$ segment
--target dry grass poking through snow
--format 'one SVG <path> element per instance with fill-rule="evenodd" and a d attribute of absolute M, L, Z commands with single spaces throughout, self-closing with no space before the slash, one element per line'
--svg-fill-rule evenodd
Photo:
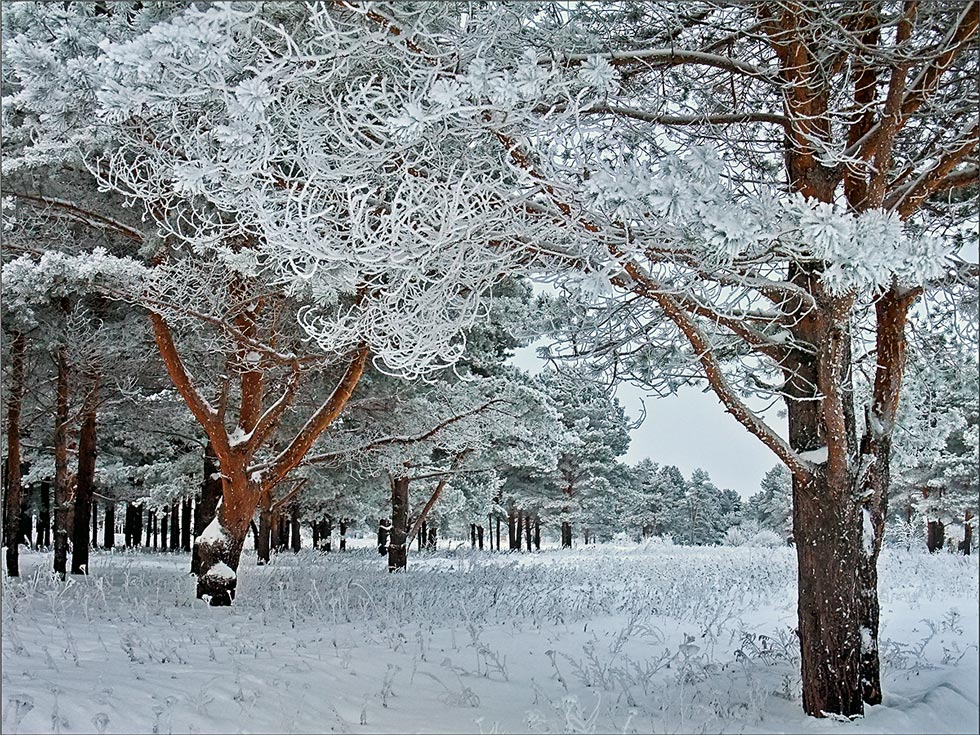
<path fill-rule="evenodd" d="M 92 577 L 61 582 L 48 573 L 50 556 L 27 553 L 22 564 L 26 576 L 3 584 L 3 732 L 721 732 L 771 732 L 844 729 L 880 732 L 977 732 L 978 571 L 976 558 L 888 551 L 882 557 L 883 652 L 887 698 L 861 722 L 844 724 L 806 719 L 800 710 L 795 625 L 795 555 L 791 549 L 675 547 L 655 544 L 521 555 L 442 551 L 411 559 L 408 574 L 388 575 L 376 552 L 283 554 L 263 568 L 247 555 L 241 572 L 239 597 L 233 609 L 210 609 L 193 599 L 188 554 L 94 553 Z"/>

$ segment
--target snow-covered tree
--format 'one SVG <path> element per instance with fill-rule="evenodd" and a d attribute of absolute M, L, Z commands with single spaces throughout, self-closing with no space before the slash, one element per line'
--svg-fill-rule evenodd
<path fill-rule="evenodd" d="M 775 532 L 786 541 L 792 538 L 792 476 L 784 465 L 776 465 L 765 474 L 761 481 L 759 491 L 751 496 L 746 503 L 745 510 L 746 517 L 758 523 L 760 527 Z"/>

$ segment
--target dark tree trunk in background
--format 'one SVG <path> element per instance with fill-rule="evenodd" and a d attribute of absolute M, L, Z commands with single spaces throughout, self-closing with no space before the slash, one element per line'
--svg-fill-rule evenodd
<path fill-rule="evenodd" d="M 105 506 L 103 542 L 103 547 L 107 549 L 114 549 L 115 523 L 115 500 L 106 501 Z"/>
<path fill-rule="evenodd" d="M 136 547 L 141 546 L 143 538 L 144 528 L 144 523 L 143 504 L 133 506 L 134 517 L 133 522 L 134 533 L 133 544 Z"/>
<path fill-rule="evenodd" d="M 409 478 L 394 478 L 391 483 L 392 521 L 388 551 L 388 567 L 391 572 L 407 569 L 407 545 L 409 502 Z"/>
<path fill-rule="evenodd" d="M 517 535 L 515 527 L 516 525 L 517 519 L 515 511 L 512 509 L 508 511 L 507 524 L 508 522 L 508 540 L 509 544 L 508 547 L 510 551 L 518 548 Z"/>
<path fill-rule="evenodd" d="M 501 520 L 498 516 L 495 520 L 496 522 L 496 547 L 497 551 L 501 551 Z"/>
<path fill-rule="evenodd" d="M 46 548 L 50 546 L 51 540 L 51 487 L 50 483 L 46 481 L 41 481 L 38 486 L 39 498 L 39 509 L 37 518 L 36 537 L 36 546 Z"/>
<path fill-rule="evenodd" d="M 526 550 L 530 552 L 532 549 L 532 538 L 531 515 L 530 513 L 526 513 L 524 519 L 525 544 Z"/>
<path fill-rule="evenodd" d="M 525 516 L 523 511 L 518 511 L 516 519 L 515 534 L 515 546 L 516 550 L 521 551 L 523 550 L 522 537 L 522 530 Z"/>
<path fill-rule="evenodd" d="M 300 525 L 298 509 L 294 506 L 291 511 L 290 522 L 290 545 L 291 549 L 294 553 L 301 551 L 301 544 Z"/>
<path fill-rule="evenodd" d="M 21 538 L 20 520 L 23 490 L 21 476 L 21 441 L 20 416 L 25 384 L 25 365 L 26 339 L 22 333 L 15 333 L 11 348 L 11 376 L 8 399 L 7 428 L 7 457 L 4 476 L 4 522 L 3 534 L 6 547 L 6 565 L 8 577 L 19 577 L 19 546 Z"/>
<path fill-rule="evenodd" d="M 964 532 L 964 538 L 960 545 L 959 550 L 965 555 L 970 555 L 971 553 L 973 529 L 972 526 L 973 513 L 968 509 L 965 513 Z"/>
<path fill-rule="evenodd" d="M 126 548 L 133 548 L 136 544 L 138 537 L 135 519 L 136 510 L 132 503 L 126 502 L 125 506 L 124 523 L 124 542 Z"/>
<path fill-rule="evenodd" d="M 175 499 L 172 504 L 170 516 L 170 542 L 169 547 L 172 551 L 176 551 L 180 549 L 180 518 L 181 508 L 179 499 Z"/>
<path fill-rule="evenodd" d="M 97 548 L 98 544 L 98 503 L 93 500 L 91 508 L 91 548 Z"/>
<path fill-rule="evenodd" d="M 159 549 L 160 516 L 159 518 L 156 508 L 152 512 L 152 543 L 154 551 Z M 166 519 L 164 516 L 164 523 Z"/>
<path fill-rule="evenodd" d="M 185 496 L 181 503 L 181 549 L 186 552 L 191 551 L 192 535 L 192 519 L 193 515 L 191 498 Z"/>
<path fill-rule="evenodd" d="M 160 527 L 160 550 L 168 550 L 169 512 L 164 512 L 159 521 Z"/>
<path fill-rule="evenodd" d="M 930 553 L 935 553 L 943 550 L 945 539 L 945 526 L 940 520 L 929 521 L 927 525 L 927 547 Z"/>
<path fill-rule="evenodd" d="M 259 514 L 259 522 L 256 531 L 256 541 L 257 565 L 264 565 L 270 561 L 271 551 L 271 547 L 272 521 L 273 517 L 272 512 L 268 504 L 268 497 L 264 501 L 260 501 Z"/>
<path fill-rule="evenodd" d="M 70 530 L 69 523 L 71 504 L 68 471 L 68 431 L 69 373 L 66 346 L 61 346 L 57 352 L 57 375 L 55 409 L 55 427 L 53 443 L 55 475 L 54 522 L 54 556 L 53 563 L 54 571 L 64 578 L 67 571 L 67 562 Z M 63 309 L 67 312 L 67 304 L 63 301 Z"/>
<path fill-rule="evenodd" d="M 155 517 L 151 509 L 147 509 L 144 526 L 145 534 L 144 546 L 148 549 L 152 547 L 155 548 L 154 519 Z M 142 513 L 141 511 L 141 523 L 143 523 Z"/>
<path fill-rule="evenodd" d="M 219 464 L 210 440 L 205 447 L 203 455 L 203 475 L 201 495 L 194 508 L 194 537 L 199 537 L 215 518 L 217 507 L 222 495 L 222 487 Z M 199 575 L 201 567 L 198 544 L 195 543 L 192 550 L 191 573 Z"/>
<path fill-rule="evenodd" d="M 476 528 L 475 524 L 470 523 L 470 533 L 471 549 L 476 549 Z"/>
<path fill-rule="evenodd" d="M 388 552 L 388 544 L 391 525 L 389 520 L 383 518 L 379 520 L 377 538 L 378 543 L 377 547 L 380 555 L 386 555 Z"/>
<path fill-rule="evenodd" d="M 570 522 L 561 522 L 561 548 L 572 548 L 572 530 Z"/>
<path fill-rule="evenodd" d="M 326 516 L 322 523 L 321 540 L 321 544 L 326 552 L 332 552 L 332 542 L 333 520 L 331 516 Z"/>
<path fill-rule="evenodd" d="M 319 550 L 319 521 L 315 520 L 311 523 L 312 533 L 312 545 L 314 550 Z"/>
<path fill-rule="evenodd" d="M 540 518 L 535 514 L 534 525 L 534 543 L 536 551 L 540 551 L 541 547 L 540 524 Z"/>
<path fill-rule="evenodd" d="M 482 525 L 476 526 L 477 547 L 480 551 L 484 549 L 484 529 Z"/>
<path fill-rule="evenodd" d="M 590 541 L 590 530 L 589 528 L 585 528 L 583 534 L 584 532 L 584 545 L 589 545 Z"/>
<path fill-rule="evenodd" d="M 339 523 L 339 551 L 346 551 L 347 541 L 346 535 L 347 533 L 347 525 L 348 525 L 346 520 L 341 520 Z"/>
<path fill-rule="evenodd" d="M 431 551 L 435 551 L 437 548 L 437 526 L 434 525 L 430 527 L 429 526 L 428 531 L 426 544 L 426 548 Z"/>
<path fill-rule="evenodd" d="M 418 550 L 422 551 L 425 545 L 425 541 L 427 537 L 427 524 L 424 520 L 421 525 L 420 532 L 418 536 Z"/>

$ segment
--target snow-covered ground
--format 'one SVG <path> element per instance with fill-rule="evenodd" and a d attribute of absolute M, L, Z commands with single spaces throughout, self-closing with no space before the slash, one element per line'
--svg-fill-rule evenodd
<path fill-rule="evenodd" d="M 886 700 L 853 724 L 811 719 L 801 714 L 795 621 L 795 555 L 788 549 L 650 546 L 599 546 L 522 555 L 443 550 L 411 557 L 408 574 L 389 575 L 374 551 L 358 547 L 344 554 L 284 553 L 262 568 L 247 551 L 233 609 L 211 609 L 194 599 L 188 554 L 93 552 L 93 576 L 60 582 L 49 573 L 51 555 L 24 552 L 21 579 L 3 582 L 3 733 L 72 732 L 353 732 L 978 732 L 978 559 L 887 550 L 880 563 Z"/>

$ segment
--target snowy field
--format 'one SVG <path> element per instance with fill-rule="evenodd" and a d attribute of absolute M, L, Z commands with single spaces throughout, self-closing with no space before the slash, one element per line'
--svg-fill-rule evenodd
<path fill-rule="evenodd" d="M 443 550 L 410 558 L 408 574 L 388 575 L 378 554 L 363 548 L 327 555 L 282 553 L 267 567 L 256 567 L 254 554 L 246 553 L 234 608 L 209 608 L 194 599 L 188 554 L 94 552 L 92 577 L 58 581 L 49 573 L 50 555 L 25 552 L 21 580 L 3 580 L 3 733 L 406 732 L 978 732 L 978 558 L 884 551 L 881 590 L 885 703 L 852 724 L 807 718 L 801 711 L 795 619 L 795 555 L 791 549 L 598 545 L 579 550 L 517 555 Z"/>

